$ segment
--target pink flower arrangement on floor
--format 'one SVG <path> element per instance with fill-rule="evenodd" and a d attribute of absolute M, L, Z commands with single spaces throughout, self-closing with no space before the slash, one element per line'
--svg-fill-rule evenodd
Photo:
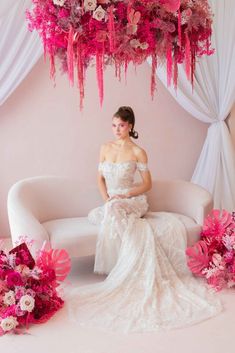
<path fill-rule="evenodd" d="M 177 86 L 178 64 L 184 62 L 187 76 L 192 82 L 195 69 L 196 59 L 204 54 L 209 55 L 213 52 L 210 48 L 212 14 L 207 0 L 74 0 L 33 0 L 34 8 L 26 14 L 31 32 L 34 28 L 39 32 L 44 46 L 44 53 L 49 55 L 51 66 L 51 77 L 55 77 L 55 57 L 59 58 L 63 72 L 67 72 L 71 83 L 73 86 L 75 67 L 77 71 L 77 79 L 80 92 L 80 107 L 83 108 L 85 72 L 87 68 L 95 59 L 100 100 L 102 105 L 104 91 L 103 84 L 103 70 L 107 65 L 114 64 L 116 76 L 120 79 L 122 66 L 126 73 L 129 63 L 136 65 L 143 63 L 148 57 L 152 57 L 151 93 L 153 97 L 156 84 L 155 80 L 157 64 L 167 61 L 167 70 L 168 86 L 173 80 L 175 88 Z"/>
<path fill-rule="evenodd" d="M 213 210 L 205 219 L 201 234 L 201 238 L 194 246 L 187 248 L 186 253 L 188 257 L 188 265 L 191 271 L 197 276 L 206 278 L 208 284 L 209 284 L 217 290 L 220 290 L 226 287 L 229 288 L 235 286 L 235 212 L 230 213 L 225 210 Z"/>
<path fill-rule="evenodd" d="M 63 301 L 57 294 L 59 284 L 65 279 L 70 269 L 71 261 L 66 251 L 57 249 L 50 249 L 46 250 L 45 247 L 40 250 L 35 260 L 32 256 L 26 243 L 22 243 L 7 253 L 6 251 L 0 250 L 0 336 L 10 332 L 19 333 L 28 328 L 29 324 L 36 323 L 42 323 L 48 320 L 58 310 L 63 306 Z"/>

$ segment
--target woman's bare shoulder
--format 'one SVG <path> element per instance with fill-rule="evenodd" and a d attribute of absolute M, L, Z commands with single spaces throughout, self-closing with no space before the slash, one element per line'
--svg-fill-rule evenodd
<path fill-rule="evenodd" d="M 109 142 L 105 142 L 101 144 L 101 149 L 105 149 L 111 147 L 113 143 L 113 141 L 107 141 Z"/>
<path fill-rule="evenodd" d="M 134 143 L 133 150 L 133 151 L 136 157 L 137 161 L 143 162 L 147 162 L 148 158 L 146 151 L 141 147 L 139 145 L 135 144 Z"/>

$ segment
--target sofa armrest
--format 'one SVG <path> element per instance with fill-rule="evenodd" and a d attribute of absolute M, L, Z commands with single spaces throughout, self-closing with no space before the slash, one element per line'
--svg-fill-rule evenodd
<path fill-rule="evenodd" d="M 45 228 L 42 226 L 38 220 L 30 210 L 26 208 L 18 198 L 15 190 L 11 189 L 8 195 L 8 203 L 7 201 L 8 215 L 9 223 L 11 235 L 13 245 L 15 246 L 19 240 L 21 236 L 26 237 L 28 241 L 34 240 L 35 244 L 32 247 L 31 251 L 34 252 L 38 248 L 40 248 L 44 241 L 49 241 L 49 236 Z"/>
<path fill-rule="evenodd" d="M 20 236 L 27 236 L 29 240 L 35 240 L 38 248 L 46 240 L 50 240 L 49 235 L 42 224 L 45 222 L 56 219 L 77 217 L 87 215 L 89 210 L 99 205 L 101 198 L 97 190 L 86 185 L 86 183 L 82 183 L 77 180 L 65 177 L 51 176 L 39 176 L 18 181 L 9 190 L 7 203 L 9 223 L 10 227 L 12 240 L 15 245 Z"/>
<path fill-rule="evenodd" d="M 213 199 L 211 194 L 206 190 L 200 186 L 195 184 L 191 182 L 180 180 L 158 180 L 153 182 L 152 190 L 148 194 L 150 206 L 150 211 L 162 211 L 178 213 L 185 215 L 195 220 L 196 223 L 202 225 L 206 216 L 213 208 Z"/>

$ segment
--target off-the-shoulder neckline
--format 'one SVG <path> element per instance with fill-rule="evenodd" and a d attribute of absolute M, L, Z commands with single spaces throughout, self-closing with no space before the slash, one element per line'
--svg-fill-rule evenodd
<path fill-rule="evenodd" d="M 102 164 L 101 163 L 118 164 L 123 164 L 130 163 L 134 162 L 132 163 L 142 164 L 146 164 L 148 163 L 139 162 L 135 160 L 131 160 L 119 162 L 114 162 L 105 160 L 101 162 L 98 163 Z"/>

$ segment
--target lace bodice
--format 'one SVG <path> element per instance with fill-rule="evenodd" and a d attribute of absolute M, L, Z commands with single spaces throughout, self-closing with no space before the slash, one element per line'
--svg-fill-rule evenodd
<path fill-rule="evenodd" d="M 132 187 L 134 183 L 134 178 L 136 170 L 143 171 L 147 171 L 148 169 L 147 164 L 139 162 L 132 160 L 128 161 L 118 163 L 106 161 L 100 162 L 98 168 L 101 173 L 104 176 L 108 193 L 110 195 L 117 193 L 124 193 L 128 191 Z"/>

